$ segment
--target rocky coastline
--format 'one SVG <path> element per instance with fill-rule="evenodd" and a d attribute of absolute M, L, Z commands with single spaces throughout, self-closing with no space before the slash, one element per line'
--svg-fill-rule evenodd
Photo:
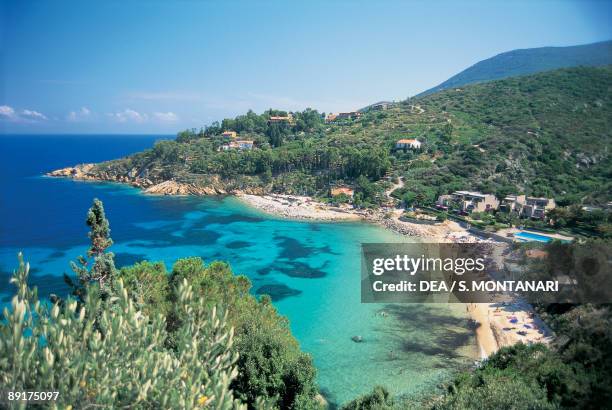
<path fill-rule="evenodd" d="M 439 241 L 445 241 L 454 233 L 466 231 L 455 224 L 447 222 L 433 225 L 421 225 L 400 220 L 402 210 L 398 209 L 386 208 L 377 210 L 365 209 L 356 209 L 346 205 L 336 206 L 319 202 L 310 197 L 294 195 L 265 193 L 262 188 L 240 189 L 233 189 L 226 186 L 217 178 L 213 178 L 213 183 L 206 185 L 202 185 L 174 180 L 152 180 L 146 172 L 139 172 L 135 169 L 125 173 L 115 173 L 100 168 L 95 164 L 81 164 L 52 171 L 45 175 L 52 177 L 60 177 L 86 181 L 116 182 L 133 186 L 142 189 L 143 193 L 153 195 L 191 195 L 195 196 L 218 195 L 234 195 L 249 205 L 272 215 L 293 219 L 332 221 L 353 221 L 362 220 L 378 224 L 401 235 L 432 238 Z"/>
<path fill-rule="evenodd" d="M 192 195 L 196 196 L 217 195 L 223 195 L 232 193 L 221 186 L 221 184 L 213 184 L 206 186 L 201 186 L 193 183 L 183 182 L 175 180 L 165 180 L 161 181 L 153 180 L 147 177 L 146 173 L 138 173 L 135 169 L 125 174 L 118 174 L 98 169 L 95 164 L 81 164 L 52 171 L 45 174 L 50 177 L 61 177 L 87 181 L 114 182 L 126 184 L 142 189 L 144 193 L 155 195 Z"/>

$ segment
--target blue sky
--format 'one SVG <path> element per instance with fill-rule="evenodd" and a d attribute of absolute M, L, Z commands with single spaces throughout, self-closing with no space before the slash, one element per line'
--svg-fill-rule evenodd
<path fill-rule="evenodd" d="M 511 49 L 582 44 L 612 39 L 612 4 L 600 1 L 449 1 L 298 1 L 165 1 L 0 1 L 0 133 L 174 133 L 183 128 L 197 127 L 253 109 L 258 113 L 270 107 L 291 110 L 313 107 L 326 112 L 356 109 L 379 100 L 400 100 L 431 87 L 478 61 Z"/>

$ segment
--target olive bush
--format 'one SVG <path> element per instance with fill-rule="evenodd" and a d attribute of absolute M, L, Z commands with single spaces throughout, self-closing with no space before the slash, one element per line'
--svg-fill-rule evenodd
<path fill-rule="evenodd" d="M 236 365 L 237 355 L 233 350 L 233 329 L 227 329 L 225 316 L 204 305 L 185 280 L 177 289 L 177 308 L 182 319 L 173 336 L 172 349 L 168 348 L 165 318 L 161 315 L 147 317 L 130 299 L 121 279 L 115 281 L 113 295 L 108 301 L 100 299 L 95 291 L 87 292 L 83 304 L 71 299 L 51 305 L 38 299 L 37 290 L 27 285 L 29 266 L 19 254 L 19 266 L 11 281 L 18 288 L 9 308 L 5 308 L 0 326 L 0 386 L 13 391 L 31 390 L 60 392 L 57 401 L 49 405 L 53 408 L 89 408 L 98 407 L 167 408 L 188 409 L 202 407 L 213 409 L 247 409 L 233 395 L 230 385 L 237 375 Z M 259 399 L 254 407 L 262 408 L 270 406 Z"/>

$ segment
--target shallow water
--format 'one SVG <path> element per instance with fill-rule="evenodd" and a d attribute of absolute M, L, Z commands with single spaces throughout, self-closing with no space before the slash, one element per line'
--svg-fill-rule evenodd
<path fill-rule="evenodd" d="M 104 201 L 115 244 L 112 248 L 119 266 L 145 259 L 164 261 L 169 269 L 177 257 L 200 256 L 206 261 L 227 260 L 236 272 L 247 275 L 253 283 L 253 293 L 270 293 L 279 311 L 290 319 L 292 330 L 304 350 L 312 354 L 317 368 L 320 388 L 332 403 L 342 403 L 381 384 L 398 394 L 418 394 L 445 380 L 477 354 L 474 337 L 460 306 L 360 304 L 360 242 L 398 242 L 411 240 L 366 223 L 324 223 L 291 221 L 271 217 L 251 208 L 234 198 L 151 197 L 140 194 L 138 190 L 115 184 L 100 184 L 39 177 L 43 171 L 77 163 L 114 158 L 151 145 L 154 139 L 142 137 L 55 137 L 2 137 L 2 173 L 6 180 L 0 203 L 0 294 L 5 304 L 9 293 L 8 276 L 16 263 L 15 254 L 22 249 L 32 265 L 32 282 L 39 286 L 41 294 L 66 293 L 61 274 L 69 271 L 68 262 L 84 252 L 87 246 L 85 214 L 95 196 Z M 350 338 L 357 335 L 363 338 L 363 343 L 356 343 Z M 55 156 L 58 145 L 63 151 Z"/>

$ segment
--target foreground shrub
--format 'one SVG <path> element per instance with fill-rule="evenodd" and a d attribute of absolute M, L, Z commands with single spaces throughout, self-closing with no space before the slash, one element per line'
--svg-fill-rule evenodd
<path fill-rule="evenodd" d="M 122 268 L 120 275 L 132 300 L 146 312 L 167 312 L 167 346 L 176 346 L 175 334 L 183 325 L 185 314 L 179 307 L 180 289 L 184 282 L 189 283 L 196 298 L 209 310 L 217 306 L 223 306 L 228 324 L 235 329 L 235 339 L 234 350 L 239 354 L 236 363 L 238 374 L 231 384 L 235 397 L 252 407 L 256 405 L 258 398 L 263 398 L 283 409 L 320 409 L 320 403 L 317 399 L 316 370 L 309 355 L 302 352 L 298 343 L 291 333 L 288 320 L 279 315 L 268 297 L 264 295 L 259 301 L 249 293 L 251 283 L 246 276 L 234 275 L 228 263 L 214 262 L 207 265 L 200 257 L 177 259 L 168 277 L 162 263 L 142 262 L 132 266 Z"/>
<path fill-rule="evenodd" d="M 494 409 L 503 408 L 526 409 L 544 409 L 564 407 L 566 398 L 578 394 L 579 388 L 576 382 L 576 375 L 571 366 L 563 362 L 557 354 L 541 344 L 528 345 L 520 344 L 503 348 L 493 355 L 479 368 L 472 373 L 465 373 L 459 376 L 449 388 L 449 393 L 434 407 L 438 409 Z"/>
<path fill-rule="evenodd" d="M 178 260 L 173 266 L 170 281 L 173 288 L 186 279 L 193 287 L 195 294 L 209 306 L 222 305 L 228 312 L 227 321 L 236 331 L 236 343 L 235 348 L 239 355 L 237 363 L 239 373 L 231 386 L 237 398 L 251 405 L 255 404 L 257 397 L 263 397 L 275 402 L 278 407 L 284 409 L 313 409 L 320 408 L 320 403 L 317 399 L 316 370 L 309 355 L 302 352 L 297 341 L 291 333 L 288 320 L 278 314 L 269 297 L 265 296 L 258 300 L 249 293 L 251 283 L 247 277 L 240 275 L 234 275 L 229 265 L 222 262 L 214 262 L 207 265 L 199 258 L 194 257 Z M 174 317 L 179 323 L 182 315 L 175 313 Z"/>
<path fill-rule="evenodd" d="M 257 397 L 278 397 L 277 405 L 283 409 L 316 409 L 320 407 L 319 403 L 314 399 L 317 392 L 314 380 L 316 373 L 310 357 L 300 351 L 299 347 L 289 332 L 285 329 L 263 324 L 255 317 L 242 325 L 239 331 L 240 335 L 237 339 L 237 351 L 241 353 L 237 362 L 240 373 L 232 385 L 238 397 L 249 403 L 255 401 Z"/>
<path fill-rule="evenodd" d="M 158 314 L 166 316 L 170 310 L 170 304 L 168 300 L 169 289 L 170 291 L 168 276 L 164 262 L 158 262 L 152 263 L 147 261 L 143 261 L 131 266 L 121 268 L 120 275 L 125 287 L 129 290 L 130 295 L 139 308 L 141 308 L 146 315 L 151 316 Z"/>
<path fill-rule="evenodd" d="M 27 284 L 29 267 L 20 256 L 20 264 L 12 279 L 17 288 L 17 294 L 13 297 L 10 310 L 6 307 L 0 329 L 0 385 L 9 390 L 59 391 L 57 406 L 78 405 L 80 407 L 186 408 L 242 409 L 247 407 L 234 398 L 230 385 L 237 375 L 236 363 L 237 355 L 232 349 L 234 332 L 227 327 L 225 317 L 217 314 L 216 308 L 209 309 L 194 293 L 191 287 L 185 281 L 177 287 L 175 310 L 181 318 L 180 326 L 174 331 L 174 350 L 166 348 L 167 331 L 164 316 L 147 317 L 130 299 L 121 279 L 116 281 L 112 297 L 105 301 L 96 296 L 100 293 L 87 291 L 82 305 L 71 299 L 49 306 L 39 301 L 36 288 L 30 289 Z"/>
<path fill-rule="evenodd" d="M 516 378 L 506 377 L 491 377 L 482 379 L 478 385 L 467 385 L 457 390 L 455 394 L 447 396 L 443 402 L 433 408 L 438 409 L 460 410 L 469 409 L 495 410 L 500 409 L 533 410 L 555 409 L 559 407 L 547 401 L 546 391 L 537 385 L 531 385 L 524 380 Z"/>

